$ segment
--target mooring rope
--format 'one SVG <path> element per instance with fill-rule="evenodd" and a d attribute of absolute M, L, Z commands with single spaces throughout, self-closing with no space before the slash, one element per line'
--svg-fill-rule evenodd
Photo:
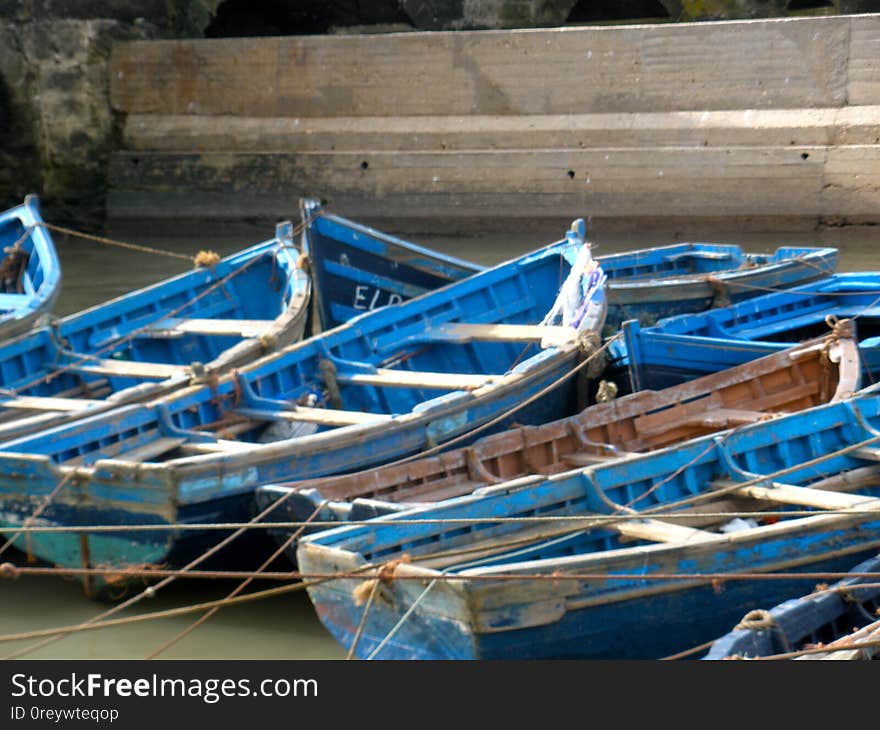
<path fill-rule="evenodd" d="M 289 546 L 295 541 L 313 518 L 317 516 L 324 506 L 324 502 L 320 502 L 316 507 L 312 514 L 299 529 L 293 533 L 258 567 L 254 574 L 248 577 L 235 588 L 226 596 L 226 600 L 234 598 L 238 595 L 249 585 L 273 562 L 286 551 Z M 208 620 L 223 607 L 217 606 L 209 609 L 206 613 L 150 654 L 144 658 L 153 659 L 166 651 Z"/>

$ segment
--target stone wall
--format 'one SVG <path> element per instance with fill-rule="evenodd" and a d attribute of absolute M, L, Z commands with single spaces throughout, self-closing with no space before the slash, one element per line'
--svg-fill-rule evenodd
<path fill-rule="evenodd" d="M 217 2 L 210 0 L 168 2 L 163 0 L 0 0 L 0 207 L 5 208 L 20 202 L 29 191 L 40 194 L 47 214 L 56 219 L 76 218 L 79 222 L 96 223 L 102 219 L 109 156 L 116 143 L 119 131 L 108 100 L 108 60 L 114 43 L 130 40 L 202 35 Z"/>

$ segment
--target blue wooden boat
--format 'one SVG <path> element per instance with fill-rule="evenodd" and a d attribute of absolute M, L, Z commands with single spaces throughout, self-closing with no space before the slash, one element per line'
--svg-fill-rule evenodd
<path fill-rule="evenodd" d="M 871 394 L 742 427 L 722 434 L 549 477 L 525 477 L 447 501 L 309 535 L 300 540 L 297 557 L 303 575 L 322 577 L 307 587 L 322 622 L 340 643 L 350 648 L 359 633 L 355 655 L 376 658 L 659 658 L 712 640 L 755 605 L 770 604 L 812 588 L 816 581 L 796 578 L 768 580 L 722 578 L 726 574 L 849 570 L 853 563 L 877 553 L 880 542 L 880 430 L 880 396 Z M 730 517 L 754 514 L 756 525 L 743 527 Z"/>
<path fill-rule="evenodd" d="M 60 290 L 61 269 L 52 238 L 42 223 L 38 197 L 29 194 L 22 205 L 10 209 L 0 214 L 0 243 L 3 255 L 0 265 L 0 342 L 29 329 L 50 314 Z"/>
<path fill-rule="evenodd" d="M 242 520 L 252 513 L 254 488 L 268 482 L 311 477 L 376 465 L 444 442 L 503 415 L 564 377 L 598 339 L 606 310 L 600 269 L 582 271 L 585 247 L 572 235 L 566 241 L 501 265 L 407 303 L 366 313 L 345 325 L 267 356 L 227 377 L 177 392 L 148 404 L 134 404 L 0 445 L 0 518 L 6 525 L 21 525 L 60 481 L 75 475 L 75 485 L 61 491 L 40 516 L 41 524 L 64 525 L 191 524 L 193 529 L 146 532 L 31 534 L 28 548 L 39 558 L 62 566 L 181 564 L 222 538 L 217 532 L 196 529 L 198 524 Z M 576 378 L 570 378 L 514 416 L 519 422 L 543 422 L 572 412 Z M 582 296 L 576 319 L 569 323 L 545 316 L 555 311 L 557 292 L 573 283 Z"/>
<path fill-rule="evenodd" d="M 768 294 L 727 307 L 664 319 L 651 327 L 643 327 L 636 321 L 624 323 L 625 344 L 615 343 L 612 349 L 616 360 L 627 364 L 633 390 L 662 388 L 729 367 L 784 349 L 803 340 L 844 328 L 853 330 L 858 339 L 866 383 L 876 382 L 880 377 L 880 306 L 880 272 L 837 274 L 822 281 L 785 291 Z"/>
<path fill-rule="evenodd" d="M 830 644 L 842 638 L 852 639 L 854 632 L 873 625 L 876 630 L 880 605 L 880 556 L 875 556 L 856 565 L 850 572 L 854 574 L 826 587 L 819 587 L 808 595 L 787 600 L 771 609 L 750 611 L 739 623 L 737 627 L 714 642 L 703 659 L 712 660 L 739 658 L 756 658 L 795 652 L 812 646 Z M 872 647 L 869 651 L 876 653 L 880 647 Z M 871 578 L 863 574 L 874 574 Z"/>
<path fill-rule="evenodd" d="M 279 225 L 275 237 L 231 256 L 82 311 L 0 344 L 0 440 L 6 440 L 137 400 L 155 397 L 196 380 L 208 380 L 301 337 L 308 312 L 310 277 L 297 265 L 299 253 L 292 243 L 293 228 L 289 222 Z"/>
<path fill-rule="evenodd" d="M 597 258 L 608 278 L 608 325 L 615 329 L 626 319 L 637 318 L 650 325 L 660 318 L 682 313 L 701 311 L 714 305 L 747 299 L 772 288 L 785 288 L 820 279 L 835 272 L 838 250 L 830 248 L 781 247 L 772 254 L 744 253 L 739 246 L 702 243 L 682 243 L 605 256 Z M 380 232 L 324 211 L 318 201 L 304 200 L 301 205 L 305 227 L 304 240 L 320 300 L 319 309 L 324 328 L 334 327 L 362 311 L 394 304 L 471 275 L 482 268 Z M 581 220 L 579 235 L 585 235 Z"/>
<path fill-rule="evenodd" d="M 303 522 L 316 512 L 322 522 L 361 520 L 381 514 L 410 508 L 415 503 L 433 502 L 464 495 L 481 488 L 535 474 L 549 475 L 631 454 L 659 449 L 682 441 L 851 396 L 858 387 L 861 373 L 856 342 L 850 338 L 828 339 L 799 346 L 661 391 L 643 391 L 590 406 L 573 416 L 538 426 L 521 426 L 483 438 L 469 446 L 398 464 L 355 473 L 296 482 L 290 485 L 268 485 L 257 489 L 258 506 L 264 510 L 277 501 L 270 520 L 285 523 Z M 293 528 L 272 530 L 294 560 L 296 545 L 289 541 Z"/>

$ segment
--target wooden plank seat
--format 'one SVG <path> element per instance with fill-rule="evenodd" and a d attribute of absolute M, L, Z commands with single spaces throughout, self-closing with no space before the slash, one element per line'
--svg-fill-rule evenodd
<path fill-rule="evenodd" d="M 13 409 L 51 411 L 78 411 L 87 409 L 96 404 L 103 404 L 104 401 L 94 399 L 34 396 L 16 396 L 8 398 L 0 398 L 0 407 Z"/>
<path fill-rule="evenodd" d="M 164 379 L 187 375 L 190 371 L 188 366 L 162 363 L 130 361 L 110 359 L 90 359 L 64 366 L 75 371 L 112 377 L 124 377 Z"/>
<path fill-rule="evenodd" d="M 356 385 L 368 385 L 380 387 L 402 387 L 447 390 L 470 390 L 484 386 L 502 377 L 493 375 L 450 373 L 410 371 L 378 368 L 374 373 L 338 373 L 337 378 L 340 383 Z"/>
<path fill-rule="evenodd" d="M 259 420 L 281 420 L 309 422 L 329 426 L 343 426 L 390 421 L 393 416 L 386 414 L 379 414 L 366 412 L 304 407 L 306 406 L 293 406 L 288 410 L 281 410 L 275 411 L 244 407 L 235 409 L 235 413 Z"/>
<path fill-rule="evenodd" d="M 430 329 L 428 333 L 431 339 L 436 339 L 462 343 L 472 341 L 501 342 L 543 342 L 547 344 L 559 344 L 574 341 L 577 334 L 573 327 L 561 326 L 506 324 L 447 323 Z"/>
<path fill-rule="evenodd" d="M 257 444 L 223 439 L 217 439 L 216 441 L 210 442 L 193 442 L 185 443 L 180 446 L 181 451 L 192 453 L 241 453 L 249 451 Z"/>
<path fill-rule="evenodd" d="M 712 537 L 712 533 L 666 521 L 652 519 L 627 520 L 613 525 L 613 529 L 619 533 L 622 537 L 667 543 L 690 542 L 705 540 Z"/>
<path fill-rule="evenodd" d="M 833 510 L 850 509 L 867 502 L 874 501 L 871 497 L 778 483 L 774 482 L 772 487 L 755 485 L 745 486 L 734 491 L 736 495 L 782 504 L 809 507 L 825 510 Z M 726 488 L 735 486 L 736 482 L 729 480 L 717 480 L 712 482 L 713 488 Z"/>
<path fill-rule="evenodd" d="M 166 318 L 138 333 L 137 337 L 164 337 L 168 338 L 179 337 L 188 334 L 223 336 L 232 336 L 246 338 L 258 337 L 267 331 L 274 324 L 273 320 L 220 319 L 204 318 Z"/>
<path fill-rule="evenodd" d="M 185 443 L 187 439 L 180 437 L 161 437 L 149 443 L 126 452 L 120 453 L 116 458 L 126 461 L 135 462 L 143 462 L 152 460 L 156 457 L 171 451 Z"/>

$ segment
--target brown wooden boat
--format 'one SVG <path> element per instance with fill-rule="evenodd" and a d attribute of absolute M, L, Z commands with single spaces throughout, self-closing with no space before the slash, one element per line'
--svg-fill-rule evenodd
<path fill-rule="evenodd" d="M 302 481 L 287 485 L 261 487 L 258 498 L 263 508 L 291 491 L 297 492 L 272 514 L 272 520 L 308 518 L 323 499 L 331 503 L 319 519 L 358 519 L 393 509 L 392 503 L 431 502 L 467 494 L 486 486 L 534 474 L 549 475 L 632 454 L 661 448 L 686 440 L 848 397 L 859 387 L 860 370 L 857 343 L 847 335 L 814 340 L 774 354 L 700 379 L 659 391 L 643 391 L 586 408 L 577 415 L 538 426 L 522 426 L 486 437 L 470 446 L 404 463 L 340 476 Z M 349 504 L 356 499 L 359 507 L 353 514 Z"/>

